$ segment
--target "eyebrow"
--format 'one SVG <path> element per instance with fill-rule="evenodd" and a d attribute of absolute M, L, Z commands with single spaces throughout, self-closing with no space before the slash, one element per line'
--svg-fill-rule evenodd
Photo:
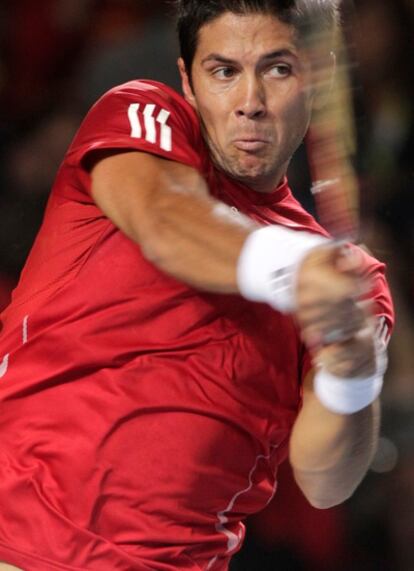
<path fill-rule="evenodd" d="M 260 57 L 260 62 L 264 61 L 271 60 L 286 56 L 297 57 L 294 51 L 288 48 L 284 48 L 270 52 Z M 203 59 L 201 63 L 204 64 L 209 62 L 214 61 L 229 65 L 233 65 L 238 63 L 237 61 L 217 53 L 211 53 Z"/>

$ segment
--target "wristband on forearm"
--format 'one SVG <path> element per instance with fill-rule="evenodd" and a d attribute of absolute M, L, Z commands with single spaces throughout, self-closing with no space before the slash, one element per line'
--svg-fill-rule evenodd
<path fill-rule="evenodd" d="M 320 245 L 329 244 L 330 240 L 322 236 L 294 230 L 278 225 L 271 225 L 252 232 L 245 242 L 239 257 L 237 272 L 239 291 L 245 298 L 254 301 L 267 303 L 279 311 L 285 313 L 293 312 L 296 307 L 296 297 L 295 293 L 298 269 L 303 259 L 311 250 Z"/>
<path fill-rule="evenodd" d="M 369 377 L 359 377 L 346 379 L 332 375 L 321 367 L 315 375 L 314 384 L 314 391 L 320 402 L 329 410 L 338 414 L 347 415 L 355 413 L 371 405 L 379 396 L 382 390 L 384 376 L 387 366 L 387 357 L 385 348 L 378 348 L 376 355 L 376 373 Z"/>

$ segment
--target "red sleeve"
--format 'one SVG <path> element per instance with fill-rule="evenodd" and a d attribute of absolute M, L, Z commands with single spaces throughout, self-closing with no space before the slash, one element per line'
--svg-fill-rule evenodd
<path fill-rule="evenodd" d="M 378 320 L 378 328 L 377 332 L 382 341 L 387 344 L 391 335 L 394 325 L 395 318 L 394 307 L 389 287 L 385 276 L 386 266 L 374 258 L 361 248 L 356 246 L 350 246 L 356 248 L 363 260 L 363 266 L 365 270 L 365 274 L 368 278 L 372 286 L 371 290 L 366 298 L 374 302 L 374 313 Z"/>
<path fill-rule="evenodd" d="M 66 156 L 66 163 L 72 167 L 84 166 L 85 158 L 96 151 L 111 149 L 117 150 L 122 149 L 143 151 L 186 164 L 200 170 L 200 156 L 201 136 L 195 112 L 178 93 L 161 83 L 146 81 L 133 81 L 115 88 L 104 95 L 91 109 L 84 120 Z"/>

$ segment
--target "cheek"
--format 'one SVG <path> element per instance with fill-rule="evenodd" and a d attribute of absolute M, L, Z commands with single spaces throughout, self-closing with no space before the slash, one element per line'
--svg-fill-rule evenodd
<path fill-rule="evenodd" d="M 206 129 L 208 134 L 212 138 L 218 138 L 222 139 L 225 135 L 226 127 L 229 123 L 231 116 L 231 102 L 229 93 L 224 93 L 223 90 L 216 88 L 210 82 L 202 80 L 204 78 L 199 78 L 194 87 L 195 105 L 200 118 Z"/>
<path fill-rule="evenodd" d="M 306 132 L 308 128 L 311 116 L 311 103 L 309 98 L 302 93 L 301 95 L 288 102 L 281 111 L 280 116 L 287 131 L 294 135 L 295 133 L 303 136 Z"/>
<path fill-rule="evenodd" d="M 225 141 L 226 127 L 230 116 L 229 112 L 222 108 L 219 101 L 214 100 L 204 101 L 204 104 L 199 104 L 198 109 L 199 115 L 210 139 L 211 139 L 217 144 Z"/>

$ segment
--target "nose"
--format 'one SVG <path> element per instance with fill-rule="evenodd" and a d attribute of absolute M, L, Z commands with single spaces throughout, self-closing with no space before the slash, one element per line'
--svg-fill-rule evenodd
<path fill-rule="evenodd" d="M 243 82 L 240 83 L 240 90 L 238 103 L 235 110 L 236 116 L 239 118 L 258 119 L 264 117 L 266 114 L 266 97 L 264 88 L 259 78 L 255 77 L 246 78 Z"/>

